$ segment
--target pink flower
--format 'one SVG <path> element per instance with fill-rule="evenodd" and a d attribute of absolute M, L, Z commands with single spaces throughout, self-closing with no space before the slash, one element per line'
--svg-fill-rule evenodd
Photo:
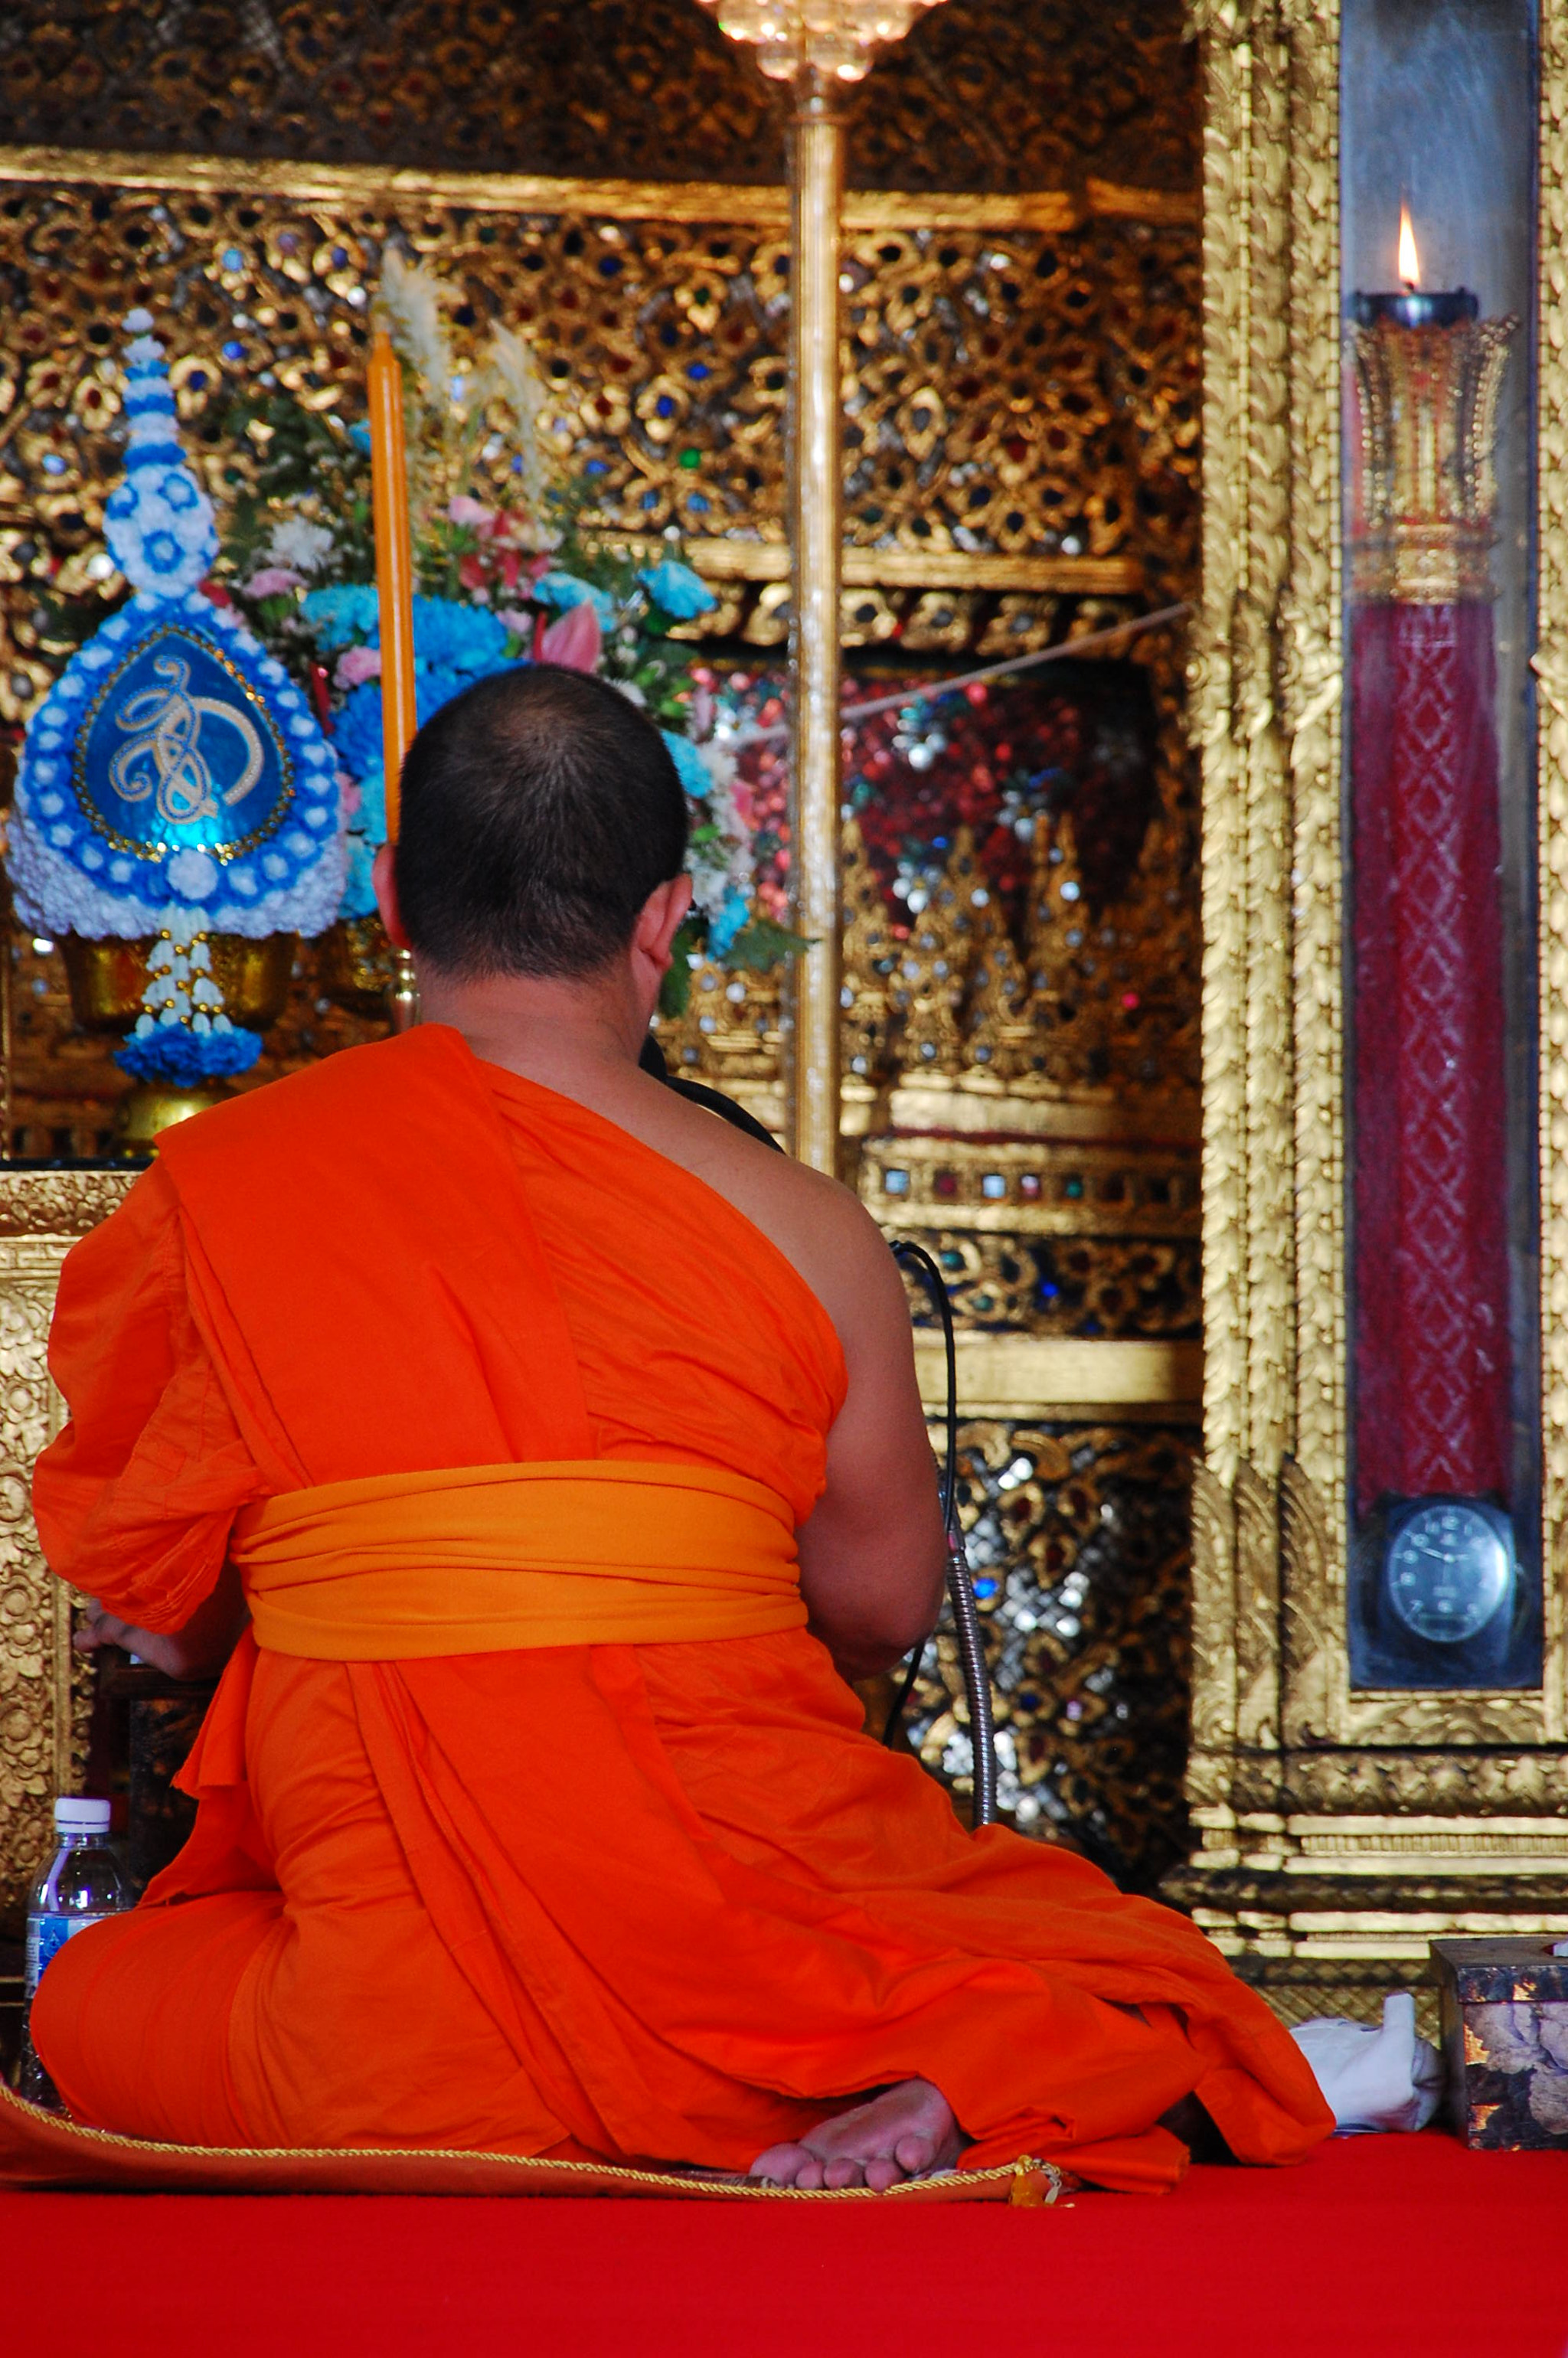
<path fill-rule="evenodd" d="M 510 632 L 524 641 L 530 639 L 533 628 L 533 618 L 526 611 L 514 608 L 500 608 L 496 610 L 497 617 Z"/>
<path fill-rule="evenodd" d="M 585 673 L 595 672 L 601 649 L 600 626 L 590 601 L 587 600 L 567 611 L 545 631 L 538 650 L 538 660 Z"/>
<path fill-rule="evenodd" d="M 341 654 L 334 674 L 335 686 L 345 691 L 381 676 L 382 657 L 379 648 L 351 646 Z"/>
<path fill-rule="evenodd" d="M 742 827 L 750 833 L 755 826 L 756 818 L 752 788 L 751 783 L 738 776 L 731 784 L 731 797 L 736 814 Z"/>
<path fill-rule="evenodd" d="M 285 593 L 301 585 L 303 576 L 290 568 L 280 567 L 268 567 L 261 569 L 252 576 L 244 586 L 247 595 L 260 599 Z"/>
<path fill-rule="evenodd" d="M 495 524 L 494 511 L 469 495 L 456 495 L 449 501 L 448 511 L 449 520 L 460 527 L 480 530 Z"/>

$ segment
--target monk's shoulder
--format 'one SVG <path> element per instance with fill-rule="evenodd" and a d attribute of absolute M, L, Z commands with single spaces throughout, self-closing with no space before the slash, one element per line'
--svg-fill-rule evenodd
<path fill-rule="evenodd" d="M 696 1149 L 687 1164 L 758 1227 L 795 1266 L 825 1305 L 841 1335 L 868 1291 L 901 1290 L 881 1232 L 853 1192 L 837 1180 L 782 1154 L 699 1107 L 682 1104 L 683 1128 Z"/>

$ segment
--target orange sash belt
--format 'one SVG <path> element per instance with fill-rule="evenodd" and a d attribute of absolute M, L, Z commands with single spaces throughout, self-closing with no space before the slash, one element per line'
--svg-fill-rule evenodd
<path fill-rule="evenodd" d="M 283 1654 L 329 1660 L 396 1660 L 581 1644 L 628 1644 L 773 1634 L 805 1625 L 791 1511 L 783 1498 L 746 1477 L 702 1467 L 589 1461 L 495 1466 L 370 1477 L 280 1495 L 241 1512 L 230 1547 L 243 1578 L 258 1644 Z"/>

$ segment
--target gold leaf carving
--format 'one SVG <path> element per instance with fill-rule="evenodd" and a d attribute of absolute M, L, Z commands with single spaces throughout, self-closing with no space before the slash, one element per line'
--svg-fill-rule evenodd
<path fill-rule="evenodd" d="M 1339 1812 L 1357 1817 L 1403 1813 L 1452 1817 L 1491 1812 L 1503 1817 L 1568 1815 L 1568 1758 L 1547 1750 L 1477 1752 L 1453 1747 L 1404 1754 L 1385 1750 L 1329 1750 L 1288 1754 L 1285 1764 L 1286 1804 L 1294 1811 Z"/>
<path fill-rule="evenodd" d="M 329 9 L 269 4 L 244 12 L 123 10 L 106 24 L 100 0 L 12 0 L 0 136 L 110 149 L 230 149 L 264 190 L 287 157 L 351 158 L 384 181 L 401 167 L 416 188 L 456 170 L 602 177 L 608 169 L 677 181 L 775 182 L 782 168 L 788 105 L 691 0 L 531 0 L 526 17 L 472 0 L 340 0 Z M 1175 7 L 1086 8 L 1079 0 L 949 0 L 847 96 L 857 178 L 875 189 L 961 191 L 954 209 L 984 205 L 980 191 L 1051 191 L 1061 221 L 1122 211 L 1130 198 L 1158 213 L 1187 202 L 1194 176 L 1193 62 Z"/>
<path fill-rule="evenodd" d="M 1568 275 L 1563 257 L 1568 250 L 1568 15 L 1556 0 L 1541 10 L 1541 178 L 1538 449 L 1539 539 L 1536 673 L 1541 687 L 1539 773 L 1541 1246 L 1541 1282 L 1542 1427 L 1545 1435 L 1542 1536 L 1546 1614 L 1545 1735 L 1557 1742 L 1565 1738 L 1564 1690 L 1568 1676 Z"/>
<path fill-rule="evenodd" d="M 1235 1590 L 1237 1677 L 1236 1738 L 1238 1747 L 1272 1752 L 1279 1747 L 1280 1622 L 1280 1535 L 1275 1493 L 1249 1465 L 1241 1466 L 1234 1488 L 1235 1534 Z"/>
<path fill-rule="evenodd" d="M 1334 1732 L 1336 1682 L 1344 1676 L 1344 1649 L 1330 1639 L 1337 1596 L 1329 1588 L 1330 1552 L 1321 1495 L 1297 1463 L 1288 1458 L 1281 1474 L 1280 1498 L 1283 1566 L 1281 1629 L 1283 1693 L 1282 1736 L 1286 1746 L 1329 1742 Z"/>
<path fill-rule="evenodd" d="M 1229 1764 L 1235 1749 L 1237 1686 L 1235 1603 L 1235 1513 L 1227 1489 L 1206 1463 L 1195 1466 L 1193 1491 L 1193 1642 L 1192 1740 L 1187 1785 L 1189 1801 L 1195 1809 L 1228 1799 Z"/>
<path fill-rule="evenodd" d="M 0 1921 L 14 1920 L 48 1845 L 51 1798 L 75 1782 L 84 1746 L 84 1682 L 70 1652 L 70 1617 L 68 1601 L 43 1564 L 30 1509 L 31 1466 L 59 1422 L 59 1405 L 45 1364 L 48 1332 L 63 1246 L 27 1240 L 0 1247 Z"/>

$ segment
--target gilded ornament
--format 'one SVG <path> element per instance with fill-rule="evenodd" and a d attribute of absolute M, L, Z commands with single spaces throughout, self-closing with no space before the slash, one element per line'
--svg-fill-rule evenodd
<path fill-rule="evenodd" d="M 534 179 L 533 192 L 509 198 L 509 210 L 550 210 L 564 174 L 600 175 L 609 144 L 621 171 L 682 184 L 729 180 L 732 197 L 774 199 L 785 127 L 776 92 L 688 1 L 535 0 L 524 42 L 506 12 L 427 0 L 351 0 L 324 11 L 116 20 L 116 41 L 106 45 L 94 0 L 17 0 L 0 126 L 13 141 L 66 140 L 98 151 L 223 148 L 265 188 L 280 174 L 357 175 L 381 188 L 399 178 L 419 196 L 435 181 Z M 1141 198 L 1190 208 L 1196 139 L 1193 60 L 1173 6 L 1086 11 L 1073 0 L 1011 0 L 1006 42 L 995 38 L 995 0 L 952 0 L 849 94 L 854 152 L 874 194 L 894 197 L 912 187 L 963 192 L 954 203 L 979 209 L 1011 192 L 1050 191 L 1069 222 L 1086 203 L 1113 204 L 1119 184 L 1146 182 Z M 301 157 L 353 159 L 346 163 L 281 163 Z"/>
<path fill-rule="evenodd" d="M 1490 600 L 1497 490 L 1493 462 L 1499 387 L 1518 321 L 1489 320 L 1412 330 L 1381 319 L 1348 331 L 1358 395 L 1360 511 L 1352 524 L 1352 595 L 1358 599 L 1433 605 Z"/>
<path fill-rule="evenodd" d="M 47 1372 L 47 1338 L 59 1269 L 70 1244 L 122 1199 L 129 1180 L 115 1173 L 10 1173 L 0 1194 L 0 1921 L 15 1919 L 47 1839 L 51 1796 L 76 1784 L 84 1762 L 90 1687 L 86 1663 L 70 1650 L 72 1615 L 70 1598 L 43 1564 L 30 1512 L 31 1470 L 35 1458 L 61 1422 L 62 1405 Z"/>
<path fill-rule="evenodd" d="M 1568 895 L 1557 889 L 1568 825 L 1568 665 L 1561 652 L 1568 545 L 1557 444 L 1567 443 L 1561 274 L 1543 267 L 1541 405 L 1542 1202 L 1550 1666 L 1543 1693 L 1353 1694 L 1346 1652 L 1346 1396 L 1342 940 L 1340 401 L 1337 5 L 1324 0 L 1198 0 L 1206 91 L 1204 600 L 1190 676 L 1204 773 L 1204 1172 L 1206 1453 L 1194 1489 L 1194 1741 L 1186 1785 L 1201 1846 L 1167 1885 L 1286 2015 L 1356 2009 L 1402 1960 L 1416 1973 L 1432 1929 L 1524 1929 L 1568 1903 L 1568 1766 L 1562 1752 L 1563 1511 L 1568 1203 L 1556 1130 L 1568 1093 L 1568 1030 L 1553 1013 L 1568 994 Z M 1562 223 L 1568 71 L 1562 8 L 1542 11 L 1542 253 Z M 1428 504 L 1457 500 L 1483 538 L 1489 492 L 1464 454 L 1502 361 L 1498 340 L 1470 355 L 1472 380 L 1450 417 L 1456 471 Z M 1382 540 L 1368 559 L 1419 570 L 1419 533 L 1395 550 L 1394 449 L 1388 437 L 1368 454 L 1383 470 Z M 1372 382 L 1368 432 L 1376 438 L 1386 386 Z M 1359 363 L 1373 379 L 1385 356 L 1363 345 Z"/>

